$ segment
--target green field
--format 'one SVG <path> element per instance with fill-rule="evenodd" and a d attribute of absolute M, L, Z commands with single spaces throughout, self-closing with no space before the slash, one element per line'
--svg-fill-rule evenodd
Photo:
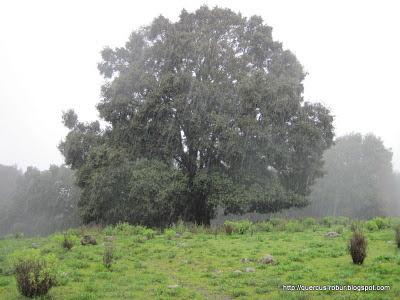
<path fill-rule="evenodd" d="M 176 225 L 173 231 L 157 232 L 154 238 L 147 239 L 143 229 L 138 236 L 134 226 L 108 227 L 101 231 L 97 228 L 69 230 L 68 234 L 75 240 L 71 250 L 62 247 L 61 242 L 65 236 L 55 235 L 44 238 L 17 238 L 10 236 L 0 239 L 0 299 L 27 299 L 18 293 L 13 266 L 19 250 L 27 249 L 31 243 L 36 243 L 38 250 L 30 250 L 38 255 L 56 260 L 57 283 L 43 299 L 199 299 L 400 299 L 400 251 L 395 242 L 391 245 L 386 241 L 395 241 L 394 230 L 390 227 L 371 231 L 363 229 L 368 242 L 368 255 L 363 265 L 354 265 L 347 251 L 347 242 L 352 233 L 349 225 L 310 225 L 300 222 L 293 222 L 291 226 L 281 219 L 279 224 L 272 225 L 267 223 L 255 225 L 243 234 L 226 235 L 224 228 L 208 228 L 197 226 Z M 335 291 L 330 289 L 348 285 L 357 286 L 390 286 L 390 291 Z M 327 291 L 285 291 L 282 286 L 326 286 Z M 114 246 L 112 265 L 108 270 L 104 265 L 103 255 L 109 244 Z M 96 237 L 98 244 L 82 246 L 79 241 L 81 235 L 91 233 Z M 276 260 L 276 264 L 266 265 L 258 263 L 265 254 L 273 255 Z M 325 239 L 324 234 L 331 231 L 343 231 L 340 237 Z M 103 243 L 103 237 L 111 234 L 116 238 L 112 241 Z M 176 232 L 183 234 L 181 238 L 167 238 Z M 246 272 L 246 268 L 254 268 L 255 272 Z M 248 258 L 249 263 L 242 262 L 242 258 Z M 175 288 L 169 288 L 170 284 L 180 286 Z M 176 246 L 184 242 L 187 246 Z"/>

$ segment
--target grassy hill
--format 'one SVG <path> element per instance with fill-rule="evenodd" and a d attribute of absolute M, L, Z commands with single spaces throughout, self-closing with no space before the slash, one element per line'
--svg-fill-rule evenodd
<path fill-rule="evenodd" d="M 72 250 L 62 247 L 64 235 L 53 235 L 46 238 L 17 238 L 10 236 L 0 239 L 0 299 L 26 299 L 18 293 L 15 275 L 14 262 L 23 257 L 41 257 L 56 264 L 53 270 L 57 277 L 57 283 L 43 299 L 64 299 L 75 300 L 98 299 L 374 299 L 400 299 L 400 250 L 396 244 L 393 227 L 396 220 L 392 220 L 386 228 L 369 230 L 359 223 L 368 241 L 368 256 L 362 265 L 354 265 L 347 251 L 347 244 L 352 232 L 348 221 L 315 222 L 309 220 L 290 221 L 274 219 L 268 222 L 245 227 L 243 235 L 234 231 L 231 235 L 227 235 L 224 228 L 207 228 L 200 226 L 190 226 L 180 223 L 165 231 L 155 233 L 142 227 L 121 224 L 115 227 L 70 229 L 67 233 L 68 240 L 73 244 Z M 359 288 L 363 286 L 390 286 L 390 291 L 346 291 L 334 290 L 349 285 Z M 326 287 L 327 291 L 289 291 L 282 288 L 289 286 L 320 286 L 313 289 Z M 97 245 L 81 245 L 80 240 L 84 234 L 93 234 L 97 240 Z M 271 254 L 277 261 L 271 265 L 258 264 L 265 254 Z M 113 255 L 110 268 L 104 267 L 104 254 L 108 249 Z M 332 238 L 323 237 L 330 231 L 340 231 L 340 237 Z M 103 242 L 104 236 L 113 236 L 114 240 Z M 38 249 L 27 249 L 34 242 Z M 176 232 L 183 236 L 175 238 Z M 245 257 L 249 262 L 242 262 Z"/>

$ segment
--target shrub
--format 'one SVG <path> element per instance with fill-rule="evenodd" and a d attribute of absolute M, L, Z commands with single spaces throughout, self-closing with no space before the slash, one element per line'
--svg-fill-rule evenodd
<path fill-rule="evenodd" d="M 395 229 L 400 226 L 400 218 L 397 218 L 391 217 L 387 219 L 390 227 Z"/>
<path fill-rule="evenodd" d="M 306 218 L 303 222 L 306 226 L 310 227 L 314 225 L 315 225 L 316 222 L 314 218 Z"/>
<path fill-rule="evenodd" d="M 171 240 L 174 235 L 175 237 L 176 231 L 171 229 L 167 229 L 166 231 L 165 229 L 165 233 L 167 237 L 167 239 Z"/>
<path fill-rule="evenodd" d="M 350 225 L 350 230 L 353 232 L 357 231 L 359 229 L 358 226 L 357 222 L 353 221 L 352 221 Z"/>
<path fill-rule="evenodd" d="M 395 236 L 397 247 L 400 248 L 400 227 L 396 227 L 395 230 Z"/>
<path fill-rule="evenodd" d="M 70 235 L 66 233 L 62 234 L 55 234 L 51 236 L 51 240 L 60 245 L 64 248 L 66 248 L 70 250 L 75 244 L 79 242 L 79 240 L 77 236 L 75 235 Z"/>
<path fill-rule="evenodd" d="M 144 243 L 144 237 L 141 235 L 137 235 L 133 237 L 133 242 L 138 243 Z"/>
<path fill-rule="evenodd" d="M 16 232 L 15 235 L 15 239 L 19 239 L 24 237 L 24 233 L 22 232 Z"/>
<path fill-rule="evenodd" d="M 363 234 L 361 232 L 357 231 L 350 237 L 348 245 L 348 250 L 351 255 L 354 264 L 359 264 L 360 266 L 363 262 L 366 256 L 367 246 L 367 241 Z"/>
<path fill-rule="evenodd" d="M 111 225 L 109 225 L 105 227 L 102 232 L 104 234 L 107 236 L 112 236 L 114 233 L 114 227 Z"/>
<path fill-rule="evenodd" d="M 131 226 L 131 234 L 138 235 L 143 235 L 146 229 L 145 227 L 141 226 Z"/>
<path fill-rule="evenodd" d="M 234 229 L 234 223 L 230 221 L 226 221 L 224 224 L 224 228 L 227 235 L 231 235 Z"/>
<path fill-rule="evenodd" d="M 299 232 L 303 231 L 303 227 L 302 224 L 301 224 L 297 221 L 294 221 L 290 222 L 285 225 L 285 229 L 286 231 L 295 232 Z"/>
<path fill-rule="evenodd" d="M 286 229 L 286 225 L 288 222 L 284 219 L 280 219 L 277 225 L 276 226 L 276 230 L 279 231 L 285 231 Z"/>
<path fill-rule="evenodd" d="M 190 231 L 190 229 L 188 225 L 184 222 L 181 220 L 178 221 L 178 222 L 171 225 L 170 228 L 171 229 L 175 231 L 177 231 L 175 232 L 182 235 L 185 232 Z"/>
<path fill-rule="evenodd" d="M 146 229 L 143 233 L 143 235 L 147 237 L 147 239 L 154 239 L 156 231 L 155 231 L 151 229 Z"/>
<path fill-rule="evenodd" d="M 114 227 L 113 234 L 116 235 L 130 235 L 134 234 L 134 230 L 135 226 L 131 226 L 128 222 L 120 222 Z M 137 234 L 136 232 L 135 234 Z"/>
<path fill-rule="evenodd" d="M 264 222 L 256 224 L 256 229 L 260 231 L 264 231 L 269 232 L 272 230 L 272 224 L 271 224 L 267 222 Z"/>
<path fill-rule="evenodd" d="M 64 239 L 62 243 L 62 247 L 67 249 L 70 250 L 71 250 L 73 246 L 73 242 L 70 238 L 70 237 L 65 234 L 64 235 Z"/>
<path fill-rule="evenodd" d="M 334 218 L 331 216 L 326 216 L 328 217 L 324 217 L 322 220 L 322 224 L 328 227 L 328 228 L 332 228 L 331 227 L 334 222 Z"/>
<path fill-rule="evenodd" d="M 15 251 L 14 254 L 15 260 L 14 265 L 18 291 L 24 296 L 31 298 L 46 295 L 51 288 L 57 283 L 56 278 L 56 273 L 54 269 L 55 265 L 54 261 L 48 261 L 39 258 L 40 250 L 36 249 L 28 249 L 20 251 Z"/>
<path fill-rule="evenodd" d="M 114 246 L 110 245 L 107 245 L 104 252 L 103 257 L 103 263 L 105 267 L 109 269 L 112 265 L 112 261 L 114 256 Z"/>
<path fill-rule="evenodd" d="M 364 223 L 364 227 L 371 231 L 377 230 L 378 229 L 378 225 L 374 222 L 376 221 L 369 220 L 371 221 L 368 221 Z"/>
<path fill-rule="evenodd" d="M 389 223 L 387 219 L 384 219 L 380 217 L 377 217 L 372 220 L 375 222 L 379 229 L 381 229 L 386 228 L 389 224 Z"/>
<path fill-rule="evenodd" d="M 277 226 L 280 222 L 282 220 L 279 218 L 272 218 L 268 220 L 273 226 Z"/>
<path fill-rule="evenodd" d="M 183 239 L 193 239 L 193 233 L 189 232 L 184 232 L 182 236 Z"/>
<path fill-rule="evenodd" d="M 226 221 L 224 224 L 225 231 L 228 235 L 232 234 L 232 230 L 233 231 L 239 234 L 245 234 L 252 224 L 253 223 L 246 219 L 245 220 L 237 221 L 238 222 Z"/>
<path fill-rule="evenodd" d="M 77 236 L 79 235 L 81 231 L 80 228 L 71 228 L 67 230 L 66 233 L 66 234 L 71 235 Z"/>
<path fill-rule="evenodd" d="M 249 229 L 252 224 L 253 223 L 246 219 L 240 221 L 234 222 L 234 231 L 235 231 L 240 234 L 242 234 L 246 233 L 248 229 Z"/>
<path fill-rule="evenodd" d="M 338 234 L 342 234 L 344 229 L 343 226 L 339 226 L 336 231 Z"/>
<path fill-rule="evenodd" d="M 350 219 L 348 217 L 340 216 L 336 218 L 336 224 L 337 224 L 345 226 L 349 224 L 350 223 Z"/>

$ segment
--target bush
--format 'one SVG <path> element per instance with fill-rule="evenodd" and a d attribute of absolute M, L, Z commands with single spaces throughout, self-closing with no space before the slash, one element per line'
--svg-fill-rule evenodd
<path fill-rule="evenodd" d="M 227 235 L 231 235 L 234 229 L 234 223 L 230 221 L 226 221 L 224 224 L 224 228 Z"/>
<path fill-rule="evenodd" d="M 189 232 L 184 232 L 182 236 L 183 239 L 193 239 L 193 233 Z"/>
<path fill-rule="evenodd" d="M 397 247 L 400 248 L 400 227 L 396 227 L 395 230 L 395 236 Z"/>
<path fill-rule="evenodd" d="M 246 219 L 240 221 L 234 222 L 234 231 L 240 234 L 242 234 L 246 233 L 248 229 L 249 229 L 252 224 L 253 223 Z"/>
<path fill-rule="evenodd" d="M 56 273 L 54 269 L 55 265 L 55 261 L 47 261 L 44 259 L 39 258 L 40 250 L 36 249 L 27 249 L 20 251 L 15 251 L 13 255 L 15 259 L 14 265 L 18 291 L 24 296 L 31 298 L 46 295 L 51 288 L 57 284 Z"/>
<path fill-rule="evenodd" d="M 339 226 L 336 231 L 338 234 L 342 234 L 344 229 L 343 226 Z"/>
<path fill-rule="evenodd" d="M 284 219 L 280 219 L 278 223 L 275 227 L 277 231 L 285 231 L 286 229 L 286 225 L 288 222 Z"/>
<path fill-rule="evenodd" d="M 190 231 L 189 224 L 184 224 L 186 223 L 181 220 L 178 221 L 178 222 L 171 225 L 170 228 L 171 229 L 175 231 L 176 231 L 177 234 L 181 234 L 181 235 L 185 232 L 186 232 Z"/>
<path fill-rule="evenodd" d="M 306 226 L 310 227 L 316 224 L 316 222 L 314 218 L 306 218 L 303 222 Z"/>
<path fill-rule="evenodd" d="M 79 243 L 79 240 L 77 236 L 75 235 L 70 235 L 66 233 L 62 234 L 55 234 L 51 236 L 51 240 L 56 243 L 60 245 L 64 248 L 66 248 L 70 250 L 76 243 Z"/>
<path fill-rule="evenodd" d="M 143 235 L 147 237 L 147 239 L 154 239 L 156 233 L 157 232 L 151 229 L 146 229 L 143 233 Z"/>
<path fill-rule="evenodd" d="M 106 235 L 107 236 L 111 236 L 115 233 L 114 231 L 114 227 L 111 225 L 109 225 L 105 227 L 102 231 L 102 233 Z"/>
<path fill-rule="evenodd" d="M 105 267 L 109 269 L 112 265 L 112 261 L 114 256 L 114 247 L 111 245 L 107 245 L 103 255 L 103 263 Z"/>
<path fill-rule="evenodd" d="M 357 231 L 359 228 L 358 229 L 358 224 L 354 221 L 352 221 L 350 225 L 350 230 L 353 232 Z"/>
<path fill-rule="evenodd" d="M 232 230 L 233 231 L 239 234 L 245 234 L 252 224 L 253 223 L 246 219 L 245 220 L 237 221 L 238 222 L 226 221 L 224 224 L 225 231 L 228 235 L 232 234 Z"/>
<path fill-rule="evenodd" d="M 375 222 L 379 229 L 381 229 L 386 228 L 389 224 L 389 223 L 387 219 L 384 219 L 380 217 L 377 217 L 372 220 Z"/>
<path fill-rule="evenodd" d="M 131 226 L 128 222 L 120 222 L 114 227 L 113 234 L 116 235 L 130 235 L 134 234 L 134 230 L 135 226 Z"/>
<path fill-rule="evenodd" d="M 66 233 L 66 234 L 71 235 L 77 236 L 79 235 L 81 231 L 80 228 L 71 228 L 67 230 Z"/>
<path fill-rule="evenodd" d="M 340 216 L 336 218 L 336 224 L 337 224 L 345 226 L 349 224 L 350 223 L 350 219 L 348 217 Z"/>
<path fill-rule="evenodd" d="M 172 237 L 176 235 L 176 231 L 171 229 L 167 229 L 169 230 L 165 230 L 165 233 L 167 237 L 167 239 L 171 240 L 172 238 Z"/>
<path fill-rule="evenodd" d="M 389 219 L 388 217 L 388 222 L 390 227 L 395 229 L 400 226 L 400 218 L 398 218 L 390 217 Z"/>
<path fill-rule="evenodd" d="M 363 234 L 361 232 L 357 231 L 350 237 L 348 245 L 348 250 L 351 255 L 354 264 L 359 264 L 360 266 L 363 262 L 366 256 L 367 248 L 367 241 Z"/>
<path fill-rule="evenodd" d="M 297 221 L 294 221 L 290 222 L 285 225 L 285 229 L 286 231 L 295 232 L 299 232 L 303 231 L 303 227 L 302 224 L 301 224 Z"/>
<path fill-rule="evenodd" d="M 256 230 L 260 231 L 264 231 L 269 232 L 272 230 L 272 224 L 271 224 L 268 222 L 263 222 L 261 223 L 257 223 L 255 226 Z"/>
<path fill-rule="evenodd" d="M 67 249 L 70 250 L 71 250 L 73 246 L 73 242 L 70 238 L 70 237 L 65 234 L 64 235 L 64 240 L 62 244 L 62 247 Z"/>
<path fill-rule="evenodd" d="M 374 222 L 376 221 L 369 220 L 371 221 L 368 221 L 364 223 L 364 227 L 371 231 L 377 230 L 378 229 L 378 225 Z"/>
<path fill-rule="evenodd" d="M 281 221 L 281 219 L 279 218 L 272 218 L 268 220 L 273 226 L 277 226 Z"/>
<path fill-rule="evenodd" d="M 131 234 L 138 235 L 143 235 L 146 229 L 145 227 L 141 226 L 131 226 Z"/>
<path fill-rule="evenodd" d="M 144 237 L 141 235 L 137 235 L 133 237 L 133 242 L 138 243 L 144 243 L 145 241 L 144 242 Z"/>
<path fill-rule="evenodd" d="M 15 239 L 20 239 L 24 237 L 24 233 L 22 232 L 16 232 L 15 235 Z"/>
<path fill-rule="evenodd" d="M 328 227 L 328 228 L 332 228 L 330 227 L 332 226 L 334 222 L 334 218 L 331 216 L 326 216 L 328 217 L 324 217 L 322 220 L 322 224 Z"/>

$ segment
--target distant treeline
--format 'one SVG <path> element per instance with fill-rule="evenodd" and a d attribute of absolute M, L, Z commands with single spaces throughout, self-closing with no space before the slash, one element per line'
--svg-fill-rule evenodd
<path fill-rule="evenodd" d="M 80 195 L 79 188 L 74 185 L 75 178 L 73 171 L 64 166 L 50 166 L 49 170 L 41 171 L 32 167 L 28 167 L 25 174 L 15 166 L 8 166 L 0 165 L 0 236 L 11 234 L 18 232 L 22 232 L 27 236 L 35 236 L 40 235 L 45 236 L 55 232 L 65 230 L 69 228 L 79 226 L 80 224 L 77 212 L 77 202 Z"/>
<path fill-rule="evenodd" d="M 313 185 L 310 197 L 311 205 L 307 207 L 300 213 L 304 216 L 310 216 L 323 217 L 328 215 L 336 217 L 341 216 L 370 219 L 379 216 L 400 216 L 400 174 L 393 171 L 392 164 L 392 153 L 390 149 L 386 149 L 381 139 L 372 134 L 362 135 L 357 133 L 343 136 L 338 138 L 335 146 L 327 150 L 324 155 L 326 174 Z"/>
<path fill-rule="evenodd" d="M 379 216 L 400 216 L 400 174 L 393 171 L 392 164 L 392 151 L 385 148 L 381 139 L 372 134 L 362 135 L 357 132 L 336 138 L 334 147 L 325 151 L 324 155 L 325 167 L 325 175 L 317 180 L 311 189 L 311 193 L 309 197 L 310 205 L 301 209 L 292 208 L 275 214 L 264 215 L 255 213 L 242 216 L 224 216 L 221 208 L 216 222 L 221 223 L 228 219 L 240 219 L 247 218 L 253 221 L 261 221 L 271 217 L 280 217 L 289 218 L 308 217 L 343 216 L 352 218 L 369 219 Z"/>
<path fill-rule="evenodd" d="M 393 172 L 392 167 L 392 152 L 385 148 L 381 140 L 373 135 L 350 134 L 336 139 L 335 146 L 325 152 L 325 176 L 317 180 L 309 197 L 310 205 L 302 209 L 290 209 L 271 215 L 250 213 L 242 216 L 224 216 L 222 207 L 218 211 L 218 217 L 212 222 L 223 223 L 226 219 L 235 220 L 247 218 L 253 221 L 260 221 L 272 216 L 276 216 L 289 218 L 306 217 L 344 216 L 354 218 L 370 219 L 379 216 L 400 216 L 400 174 Z M 52 166 L 47 170 L 43 171 L 30 167 L 23 173 L 15 166 L 8 166 L 0 165 L 0 236 L 23 231 L 26 236 L 46 235 L 73 227 L 77 227 L 81 224 L 78 215 L 79 188 L 74 185 L 75 181 L 74 171 L 64 166 Z"/>

